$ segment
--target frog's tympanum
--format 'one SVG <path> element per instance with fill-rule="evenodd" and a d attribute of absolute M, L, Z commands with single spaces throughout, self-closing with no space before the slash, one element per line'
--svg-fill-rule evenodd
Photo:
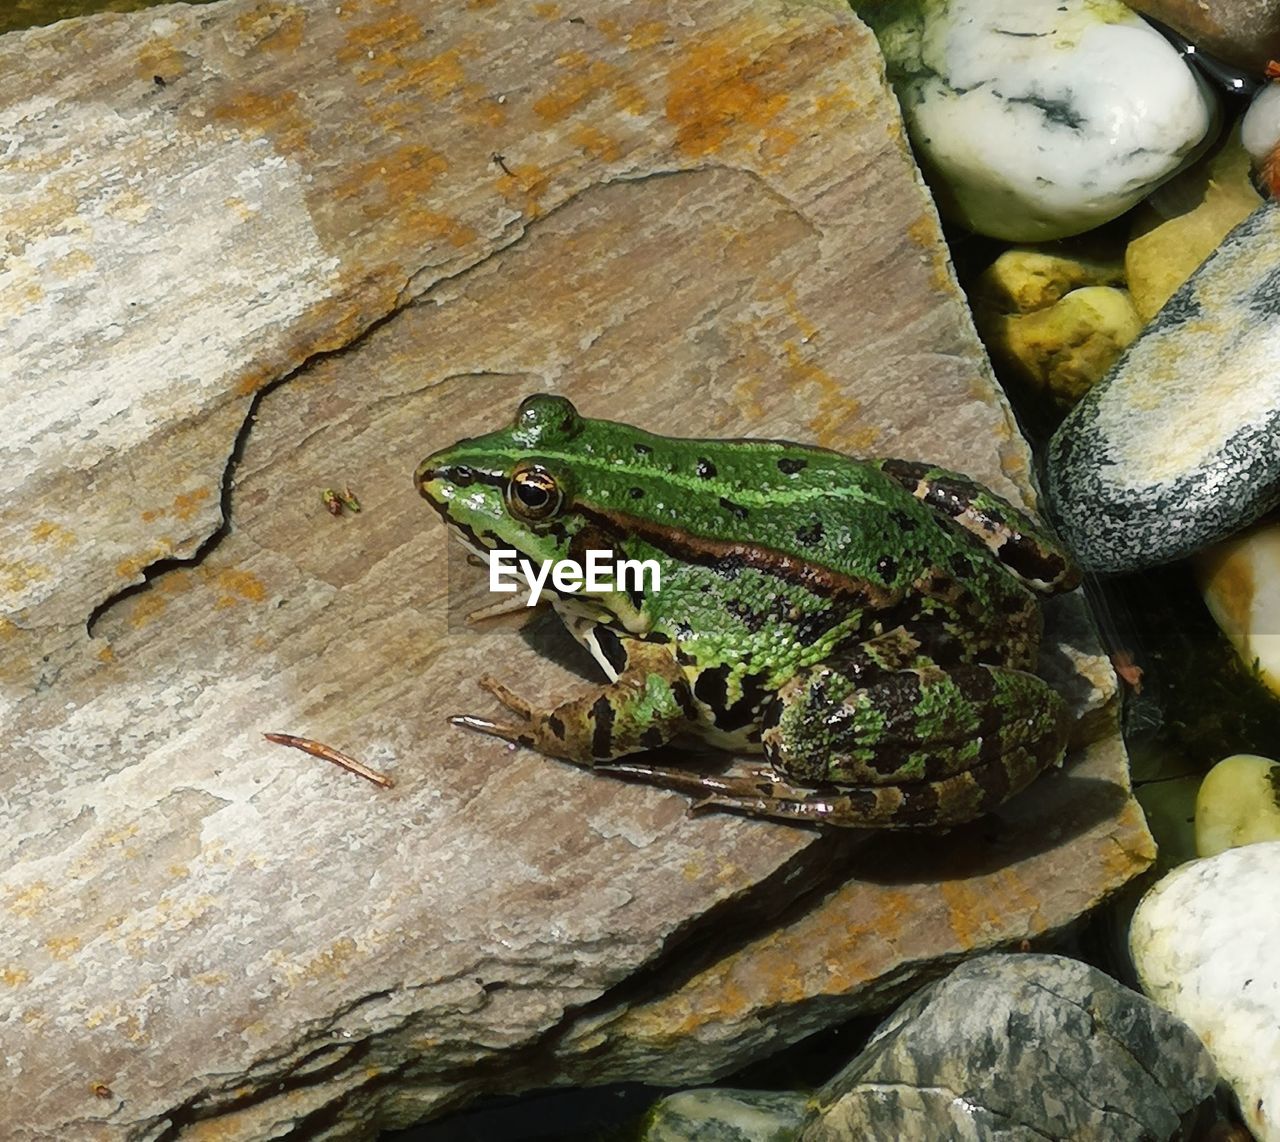
<path fill-rule="evenodd" d="M 585 418 L 563 397 L 535 394 L 521 404 L 512 427 L 458 443 L 427 458 L 415 474 L 418 488 L 473 553 L 512 548 L 533 565 L 607 550 L 619 559 L 657 560 L 661 589 L 554 593 L 553 606 L 611 680 L 593 693 L 539 710 L 490 677 L 480 681 L 515 717 L 509 722 L 461 716 L 454 723 L 590 768 L 633 776 L 702 797 L 701 803 L 768 817 L 860 827 L 952 825 L 974 818 L 1006 799 L 1063 756 L 1070 722 L 1064 700 L 1034 673 L 1042 620 L 1035 594 L 1068 590 L 1079 581 L 1065 554 L 1032 520 L 977 482 L 925 463 L 889 459 L 861 461 L 827 450 L 780 441 L 669 438 L 615 422 Z M 724 748 L 763 755 L 764 763 L 723 777 L 623 758 L 690 735 Z"/>

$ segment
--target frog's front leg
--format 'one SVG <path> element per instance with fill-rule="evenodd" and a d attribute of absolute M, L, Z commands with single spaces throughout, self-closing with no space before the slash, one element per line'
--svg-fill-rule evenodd
<path fill-rule="evenodd" d="M 818 666 L 797 676 L 783 688 L 767 716 L 762 738 L 768 760 L 791 784 L 779 784 L 767 795 L 711 796 L 710 803 L 761 815 L 810 820 L 855 827 L 903 827 L 958 824 L 980 816 L 1026 786 L 1038 773 L 1063 758 L 1070 719 L 1063 699 L 1036 675 L 1002 667 L 966 664 L 948 670 L 925 665 L 859 682 L 832 666 Z"/>
<path fill-rule="evenodd" d="M 696 723 L 696 712 L 689 683 L 667 646 L 627 639 L 627 666 L 615 681 L 591 694 L 561 703 L 552 709 L 538 709 L 487 675 L 479 683 L 521 719 L 518 723 L 499 723 L 471 715 L 456 716 L 450 719 L 453 724 L 539 750 L 548 755 L 579 764 L 590 765 L 662 745 Z"/>

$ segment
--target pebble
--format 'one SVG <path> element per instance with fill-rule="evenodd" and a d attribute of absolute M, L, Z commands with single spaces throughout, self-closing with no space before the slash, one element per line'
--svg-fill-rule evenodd
<path fill-rule="evenodd" d="M 804 1129 L 804 1142 L 862 1142 L 867 1139 L 1105 1139 L 1123 1142 L 1172 1137 L 1186 1115 L 1212 1095 L 1217 1075 L 1207 1051 L 1190 1029 L 1152 1003 L 1091 966 L 1061 956 L 1030 955 L 987 955 L 961 964 L 950 975 L 916 994 L 882 1025 L 863 1052 L 816 1096 L 821 1116 Z"/>
<path fill-rule="evenodd" d="M 1215 546 L 1197 556 L 1194 565 L 1197 580 L 1209 611 L 1242 660 L 1272 692 L 1280 695 L 1280 525 L 1265 524 Z"/>
<path fill-rule="evenodd" d="M 1280 142 L 1280 83 L 1270 83 L 1263 87 L 1255 96 L 1241 123 L 1241 138 L 1245 150 L 1258 165 L 1262 165 Z"/>
<path fill-rule="evenodd" d="M 808 1096 L 791 1092 L 740 1090 L 728 1088 L 700 1088 L 674 1093 L 659 1100 L 650 1111 L 640 1136 L 641 1142 L 788 1142 L 799 1136 L 800 1129 L 810 1112 Z"/>
<path fill-rule="evenodd" d="M 1277 885 L 1280 881 L 1280 840 L 1242 846 L 1181 866 L 1165 876 L 1146 894 L 1135 913 L 1130 934 L 1130 949 L 1144 991 L 1157 1003 L 1191 1027 L 1206 1044 L 1221 1073 L 1235 1091 L 1246 1124 L 1260 1142 L 1280 1142 L 1280 954 L 1280 909 L 1277 905 Z"/>
<path fill-rule="evenodd" d="M 1226 758 L 1213 767 L 1201 783 L 1195 806 L 1195 838 L 1197 853 L 1202 856 L 1214 856 L 1231 848 L 1269 841 L 1280 841 L 1280 762 L 1256 755 L 1240 754 Z"/>
<path fill-rule="evenodd" d="M 1012 241 L 1043 241 L 1089 230 L 1123 213 L 1183 165 L 1216 123 L 1215 97 L 1164 37 L 1116 0 L 909 0 L 903 3 L 858 3 L 854 7 L 876 32 L 915 148 L 942 211 L 979 233 Z"/>
<path fill-rule="evenodd" d="M 994 361 L 1003 367 L 1004 374 L 1046 394 L 1058 407 L 1071 408 L 1110 368 L 1126 346 L 1136 337 L 1143 326 L 1127 290 L 1106 286 L 1087 286 L 1071 291 L 1048 307 L 1024 314 L 975 313 L 979 330 Z"/>
<path fill-rule="evenodd" d="M 1273 444 L 1280 433 L 1280 229 L 1280 209 L 1270 200 L 1250 214 L 1172 297 L 1110 372 L 1069 414 L 1049 444 L 1045 476 L 1046 496 L 1064 536 L 1085 568 L 1102 571 L 1129 571 L 1176 560 L 1246 527 L 1280 501 L 1280 456 Z"/>

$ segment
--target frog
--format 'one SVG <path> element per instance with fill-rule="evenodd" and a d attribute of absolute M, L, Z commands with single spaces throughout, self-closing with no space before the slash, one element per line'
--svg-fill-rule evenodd
<path fill-rule="evenodd" d="M 986 814 L 1063 760 L 1072 723 L 1066 701 L 1035 671 L 1043 627 L 1041 597 L 1074 589 L 1081 580 L 1068 552 L 1028 514 L 971 477 L 920 460 L 856 458 L 814 445 L 752 437 L 725 439 L 663 436 L 620 422 L 583 416 L 562 394 L 537 393 L 520 402 L 512 425 L 437 450 L 416 469 L 415 486 L 477 562 L 512 550 L 529 563 L 583 559 L 592 551 L 658 564 L 657 587 L 636 580 L 548 587 L 551 605 L 574 639 L 592 655 L 608 680 L 589 693 L 540 708 L 488 673 L 477 680 L 508 712 L 503 719 L 460 713 L 450 723 L 600 773 L 635 779 L 692 796 L 695 810 L 724 810 L 783 822 L 855 828 L 950 828 Z M 731 752 L 747 762 L 725 772 L 702 772 L 670 762 L 670 749 L 691 744 Z"/>

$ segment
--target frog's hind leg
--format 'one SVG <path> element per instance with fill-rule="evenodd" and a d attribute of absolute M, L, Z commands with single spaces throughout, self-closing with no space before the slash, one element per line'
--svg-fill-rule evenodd
<path fill-rule="evenodd" d="M 490 676 L 482 677 L 479 683 L 520 719 L 516 722 L 498 722 L 472 715 L 460 715 L 449 719 L 456 725 L 534 749 L 564 760 L 587 766 L 662 745 L 695 723 L 697 715 L 689 683 L 667 647 L 632 639 L 627 653 L 627 667 L 615 681 L 586 696 L 566 701 L 551 709 L 539 709 Z"/>
<path fill-rule="evenodd" d="M 981 815 L 1025 787 L 1036 775 L 1063 757 L 1070 720 L 1063 699 L 1036 675 L 993 665 L 963 665 L 947 670 L 925 664 L 916 668 L 854 678 L 833 666 L 818 666 L 797 676 L 783 688 L 766 718 L 762 737 L 767 759 L 791 784 L 762 797 L 735 792 L 727 799 L 713 794 L 711 803 L 748 812 L 855 827 L 903 827 L 958 824 Z"/>
<path fill-rule="evenodd" d="M 983 485 L 962 474 L 919 462 L 894 459 L 874 461 L 879 469 L 928 506 L 980 540 L 1009 570 L 1030 587 L 1042 593 L 1055 593 L 1072 589 L 1080 583 L 1080 575 L 1065 549 L 1039 524 L 1028 515 Z"/>

